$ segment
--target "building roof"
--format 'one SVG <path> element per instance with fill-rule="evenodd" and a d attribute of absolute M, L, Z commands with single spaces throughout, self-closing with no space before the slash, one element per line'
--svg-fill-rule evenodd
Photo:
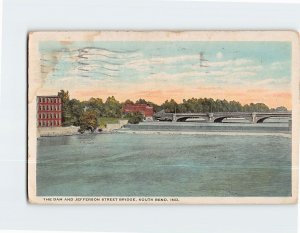
<path fill-rule="evenodd" d="M 50 98 L 54 98 L 52 97 L 58 98 L 62 98 L 57 95 L 47 95 L 45 96 L 35 96 L 37 97 Z"/>
<path fill-rule="evenodd" d="M 149 106 L 146 104 L 125 104 L 124 109 L 123 107 L 123 112 L 127 113 L 130 112 L 140 112 L 144 114 L 146 116 L 153 116 L 154 110 L 153 112 L 153 107 Z"/>

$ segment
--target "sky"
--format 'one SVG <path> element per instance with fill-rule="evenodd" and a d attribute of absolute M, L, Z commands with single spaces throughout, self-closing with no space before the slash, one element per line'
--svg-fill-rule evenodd
<path fill-rule="evenodd" d="M 190 41 L 123 41 L 85 41 L 77 42 L 44 41 L 39 44 L 41 67 L 41 76 L 43 84 L 40 94 L 54 95 L 61 89 L 68 90 L 72 98 L 86 100 L 92 97 L 101 98 L 105 101 L 108 96 L 113 96 L 120 101 L 128 99 L 135 101 L 141 98 L 160 104 L 167 100 L 173 98 L 179 103 L 184 99 L 195 98 L 207 98 L 235 100 L 243 104 L 254 103 L 264 103 L 271 107 L 284 106 L 291 110 L 291 44 L 287 42 L 232 42 L 216 41 L 212 42 Z"/>

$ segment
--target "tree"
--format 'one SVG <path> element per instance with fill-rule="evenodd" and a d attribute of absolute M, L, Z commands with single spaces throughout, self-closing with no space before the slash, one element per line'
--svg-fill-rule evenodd
<path fill-rule="evenodd" d="M 104 110 L 106 118 L 107 117 L 112 117 L 117 118 L 121 117 L 121 113 L 122 105 L 116 100 L 114 96 L 110 96 L 112 97 L 108 97 L 105 103 Z"/>
<path fill-rule="evenodd" d="M 241 112 L 243 107 L 242 106 L 239 102 L 235 101 L 230 101 L 229 104 L 229 108 L 230 112 Z"/>
<path fill-rule="evenodd" d="M 72 120 L 72 115 L 71 110 L 69 104 L 70 99 L 69 97 L 69 93 L 68 91 L 60 90 L 60 92 L 58 92 L 58 97 L 60 97 L 62 101 L 62 125 L 64 126 L 68 126 L 72 125 L 71 118 Z"/>
<path fill-rule="evenodd" d="M 269 112 L 270 110 L 268 106 L 262 103 L 249 103 L 251 104 L 247 104 L 243 106 L 244 113 L 245 112 Z"/>
<path fill-rule="evenodd" d="M 277 112 L 288 112 L 288 109 L 286 107 L 282 106 L 278 107 L 274 110 Z"/>
<path fill-rule="evenodd" d="M 89 109 L 96 111 L 98 116 L 102 116 L 104 114 L 104 110 L 105 106 L 101 98 L 92 98 L 94 97 L 91 98 L 87 101 L 85 102 L 85 106 Z"/>
<path fill-rule="evenodd" d="M 69 101 L 69 91 L 60 90 L 58 93 L 58 97 L 60 97 L 62 101 L 62 103 L 65 103 Z"/>
<path fill-rule="evenodd" d="M 128 118 L 128 123 L 133 124 L 138 124 L 138 123 L 143 121 L 144 115 L 139 112 L 135 112 L 131 113 L 128 113 L 126 116 L 127 120 Z"/>
<path fill-rule="evenodd" d="M 79 120 L 80 124 L 79 122 L 80 127 L 79 131 L 82 133 L 86 131 L 87 130 L 91 130 L 89 131 L 94 132 L 97 127 L 97 113 L 93 110 L 88 110 L 84 112 L 83 112 Z"/>
<path fill-rule="evenodd" d="M 68 102 L 69 108 L 71 114 L 70 115 L 70 121 L 69 121 L 71 125 L 79 126 L 80 124 L 80 118 L 84 111 L 84 104 L 78 100 L 77 99 L 73 99 Z"/>
<path fill-rule="evenodd" d="M 147 104 L 147 101 L 144 99 L 140 99 L 136 101 L 136 104 Z"/>
<path fill-rule="evenodd" d="M 127 99 L 124 103 L 124 105 L 129 104 L 134 104 L 134 102 L 129 99 Z"/>
<path fill-rule="evenodd" d="M 162 107 L 165 111 L 166 112 L 173 113 L 178 110 L 178 105 L 174 99 L 169 100 L 171 101 L 166 100 L 162 105 Z"/>

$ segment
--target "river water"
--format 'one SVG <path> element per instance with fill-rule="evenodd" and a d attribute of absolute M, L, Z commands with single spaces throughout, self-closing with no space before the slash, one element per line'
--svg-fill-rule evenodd
<path fill-rule="evenodd" d="M 187 196 L 191 197 L 200 196 L 213 196 L 217 197 L 236 196 L 291 196 L 291 138 L 288 131 L 285 136 L 275 130 L 273 134 L 263 134 L 258 130 L 258 134 L 248 135 L 219 134 L 214 135 L 172 134 L 142 134 L 128 133 L 94 134 L 54 137 L 43 137 L 38 139 L 37 172 L 37 196 Z M 151 127 L 145 123 L 142 129 Z M 254 127 L 264 127 L 268 124 L 262 124 Z M 195 128 L 197 123 L 180 123 L 184 124 L 195 124 Z M 282 127 L 281 132 L 286 131 Z"/>

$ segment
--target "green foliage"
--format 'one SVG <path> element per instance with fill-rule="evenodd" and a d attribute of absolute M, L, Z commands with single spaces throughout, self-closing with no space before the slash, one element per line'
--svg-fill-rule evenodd
<path fill-rule="evenodd" d="M 162 105 L 162 108 L 165 109 L 165 112 L 177 112 L 178 108 L 178 105 L 174 99 L 169 100 L 171 101 L 166 100 Z"/>
<path fill-rule="evenodd" d="M 215 100 L 211 98 L 192 98 L 187 100 L 183 99 L 183 103 L 177 104 L 175 100 L 171 99 L 169 102 L 168 100 L 163 103 L 161 107 L 163 109 L 167 112 L 174 113 L 175 111 L 178 113 L 188 112 L 192 113 L 201 112 L 269 112 L 270 110 L 268 106 L 262 103 L 255 103 L 247 104 L 243 106 L 239 102 L 235 101 L 219 100 L 220 99 Z"/>
<path fill-rule="evenodd" d="M 142 114 L 138 112 L 132 112 L 134 113 L 130 113 L 126 114 L 125 118 L 128 119 L 128 123 L 133 124 L 138 124 L 138 123 L 143 121 L 144 117 L 143 114 Z"/>
<path fill-rule="evenodd" d="M 122 107 L 126 104 L 133 104 L 134 102 L 128 99 L 122 104 L 116 100 L 114 96 L 108 97 L 105 102 L 99 98 L 91 98 L 87 101 L 80 101 L 76 99 L 70 99 L 69 93 L 68 91 L 60 90 L 57 95 L 62 99 L 62 122 L 63 126 L 68 126 L 72 125 L 79 126 L 83 131 L 89 129 L 93 130 L 98 126 L 103 129 L 108 123 L 117 123 L 118 119 L 123 117 L 122 114 Z M 252 103 L 244 105 L 236 101 L 230 101 L 217 99 L 215 100 L 211 98 L 193 98 L 189 99 L 183 99 L 183 103 L 177 103 L 174 99 L 166 100 L 161 106 L 141 98 L 135 102 L 138 104 L 146 104 L 154 108 L 154 112 L 158 112 L 164 110 L 171 113 L 192 112 L 190 113 L 199 112 L 268 112 L 272 111 L 281 112 L 286 112 L 288 111 L 286 107 L 282 106 L 275 108 L 270 108 L 266 105 L 262 103 Z M 140 113 L 130 113 L 125 116 L 129 121 L 129 123 L 135 124 L 141 122 L 144 116 Z"/>
<path fill-rule="evenodd" d="M 274 110 L 277 112 L 287 112 L 288 111 L 286 107 L 282 106 L 278 107 Z"/>
<path fill-rule="evenodd" d="M 255 103 L 250 103 L 249 105 L 247 104 L 243 106 L 243 111 L 246 112 L 269 112 L 270 110 L 268 106 L 262 103 L 258 103 L 254 104 Z"/>
<path fill-rule="evenodd" d="M 136 101 L 136 104 L 147 104 L 147 101 L 144 99 L 140 99 Z"/>
<path fill-rule="evenodd" d="M 119 118 L 121 117 L 122 107 L 122 106 L 119 101 L 116 100 L 114 96 L 110 96 L 112 97 L 108 97 L 105 103 L 104 108 L 104 112 L 103 116 L 108 117 Z"/>
<path fill-rule="evenodd" d="M 97 120 L 97 113 L 93 110 L 88 110 L 84 112 L 83 112 L 81 116 L 80 115 L 79 124 L 80 127 L 79 132 L 83 133 L 84 131 L 89 130 L 92 132 L 94 132 L 98 125 Z"/>
<path fill-rule="evenodd" d="M 124 105 L 129 104 L 134 104 L 134 102 L 128 99 L 124 102 L 123 106 Z"/>
<path fill-rule="evenodd" d="M 71 121 L 72 115 L 71 110 L 69 104 L 70 99 L 69 97 L 69 93 L 68 91 L 60 90 L 60 92 L 58 92 L 58 97 L 60 97 L 62 101 L 62 125 L 64 126 L 68 126 L 72 125 Z"/>
<path fill-rule="evenodd" d="M 82 114 L 84 110 L 84 104 L 78 100 L 76 99 L 71 99 L 70 101 L 69 92 L 67 91 L 61 90 L 58 94 L 58 95 L 62 100 L 62 120 L 63 126 L 70 126 L 72 125 L 79 126 L 79 119 Z"/>
<path fill-rule="evenodd" d="M 84 103 L 85 107 L 89 109 L 93 110 L 100 116 L 102 116 L 104 113 L 105 106 L 102 100 L 103 99 L 97 98 L 90 98 L 89 100 Z"/>
<path fill-rule="evenodd" d="M 58 98 L 59 96 L 62 100 L 62 103 L 65 103 L 69 101 L 69 92 L 68 91 L 60 90 L 58 93 Z"/>
<path fill-rule="evenodd" d="M 79 100 L 73 99 L 71 100 L 70 100 L 69 104 L 71 111 L 72 118 L 71 119 L 71 123 L 74 125 L 78 126 L 80 122 L 79 123 L 80 118 L 84 111 L 84 106 Z"/>

